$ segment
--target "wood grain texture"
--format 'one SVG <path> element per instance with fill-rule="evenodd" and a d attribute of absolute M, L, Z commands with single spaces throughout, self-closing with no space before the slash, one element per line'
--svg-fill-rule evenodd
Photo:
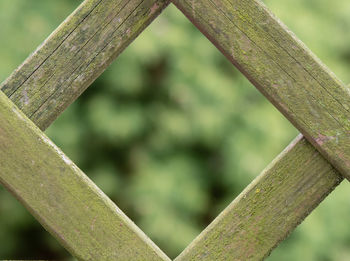
<path fill-rule="evenodd" d="M 350 180 L 350 123 L 349 119 L 350 97 L 350 90 L 312 54 L 296 36 L 291 32 L 258 0 L 172 0 L 175 4 L 241 71 L 305 136 L 346 178 Z"/>
<path fill-rule="evenodd" d="M 168 1 L 160 0 L 88 0 L 83 2 L 79 8 L 61 24 L 43 44 L 2 84 L 1 89 L 34 123 L 42 129 L 47 128 L 65 108 L 73 102 L 111 63 L 146 26 L 168 5 Z"/>
<path fill-rule="evenodd" d="M 55 235 L 71 253 L 83 260 L 150 260 L 167 258 L 99 189 L 44 136 L 12 105 L 1 96 L 0 99 L 6 106 L 0 106 L 1 117 L 0 122 L 0 155 L 1 181 L 21 200 L 49 231 Z M 346 105 L 344 94 L 347 90 L 305 47 L 272 16 L 260 2 L 248 1 L 204 1 L 174 1 L 181 10 L 207 34 L 233 63 L 301 129 L 306 131 L 313 144 L 320 146 L 326 156 L 334 157 L 327 154 L 335 142 L 341 153 L 347 152 L 347 141 L 344 133 L 326 137 L 334 129 L 314 135 L 315 118 L 323 119 L 319 130 L 327 130 L 328 119 L 324 114 L 332 116 L 342 106 Z M 84 2 L 14 74 L 2 86 L 2 90 L 43 130 L 71 103 L 152 20 L 167 5 L 167 1 L 109 1 L 97 0 Z M 217 218 L 181 255 L 178 260 L 197 259 L 204 260 L 261 259 L 299 223 L 341 180 L 337 173 L 317 151 L 303 138 L 286 151 Z M 40 167 L 43 163 L 56 168 L 49 176 Z M 337 151 L 336 155 L 341 155 L 341 160 L 331 158 L 333 162 L 342 165 L 348 158 Z M 14 161 L 19 149 L 27 162 Z M 26 176 L 25 166 L 30 166 L 32 175 Z M 39 157 L 42 148 L 49 157 Z M 310 93 L 314 85 L 323 89 Z M 333 104 L 330 96 L 335 98 L 338 103 Z M 78 239 L 88 237 L 88 243 Z M 62 163 L 66 164 L 64 169 L 60 167 Z M 10 161 L 5 160 L 5 152 Z M 68 218 L 64 213 L 72 213 Z M 320 99 L 326 93 L 327 98 Z"/>
<path fill-rule="evenodd" d="M 269 167 L 246 188 L 211 224 L 190 244 L 176 260 L 261 260 L 269 254 L 273 248 L 287 236 L 343 179 L 337 172 L 317 151 L 307 140 L 300 135 L 294 142 L 271 163 Z"/>
<path fill-rule="evenodd" d="M 0 182 L 14 194 L 51 234 L 55 236 L 70 253 L 82 260 L 169 260 L 89 179 L 20 113 L 17 108 L 5 100 L 1 91 L 0 122 Z M 117 55 L 121 53 L 126 47 L 167 5 L 166 1 L 155 0 L 133 1 L 88 0 L 83 2 L 81 6 L 58 27 L 54 33 L 1 85 L 2 89 L 22 110 L 28 116 L 42 129 L 48 127 L 57 116 L 86 89 L 93 80 L 98 77 Z"/>
<path fill-rule="evenodd" d="M 115 205 L 73 162 L 72 162 L 0 91 L 0 182 L 15 195 L 52 235 L 54 235 L 71 254 L 80 260 L 169 260 L 147 236 L 119 209 Z"/>

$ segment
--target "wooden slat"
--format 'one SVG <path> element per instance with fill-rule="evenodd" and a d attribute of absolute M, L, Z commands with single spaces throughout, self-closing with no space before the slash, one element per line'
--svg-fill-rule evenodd
<path fill-rule="evenodd" d="M 168 5 L 168 1 L 160 0 L 87 0 L 55 30 L 53 34 L 41 45 L 35 53 L 31 56 L 2 84 L 1 89 L 34 123 L 42 129 L 47 128 L 61 112 L 77 98 L 110 64 L 147 25 Z"/>
<path fill-rule="evenodd" d="M 300 135 L 294 142 L 271 163 L 269 167 L 246 188 L 211 224 L 190 244 L 176 260 L 261 260 L 269 254 L 273 248 L 287 236 L 343 179 L 337 172 L 317 151 L 307 140 Z"/>
<path fill-rule="evenodd" d="M 172 0 L 177 6 L 247 77 L 306 137 L 346 178 L 350 180 L 350 123 L 349 119 L 350 101 L 350 90 L 333 75 L 273 14 L 258 0 Z"/>
<path fill-rule="evenodd" d="M 339 174 L 305 139 L 300 137 L 293 143 L 235 200 L 216 218 L 214 222 L 195 239 L 176 260 L 260 260 L 268 255 L 272 249 L 292 231 L 333 189 L 342 179 Z M 293 73 L 302 63 L 313 62 L 307 66 L 314 73 L 320 73 L 323 77 L 318 79 L 324 82 L 337 81 L 305 48 L 290 32 L 284 32 L 285 27 L 272 16 L 260 2 L 250 1 L 231 1 L 231 5 L 224 1 L 174 1 L 177 6 L 254 84 L 268 96 L 270 89 L 279 87 L 283 90 L 290 91 L 287 87 L 298 86 L 294 78 L 285 77 L 285 73 L 275 74 L 278 68 L 286 68 L 286 72 Z M 272 46 L 278 44 L 291 44 L 293 56 L 301 59 L 297 62 L 289 59 L 280 47 Z M 273 101 L 285 114 L 290 113 L 289 103 L 280 105 L 276 102 L 277 98 L 273 96 Z M 308 71 L 299 70 L 299 75 L 302 82 L 303 77 L 308 80 L 311 78 L 302 75 Z M 299 96 L 295 88 L 286 97 Z M 297 56 L 298 52 L 306 52 L 306 57 Z M 276 43 L 274 37 L 282 40 Z M 254 34 L 262 39 L 253 38 Z M 305 86 L 311 86 L 308 81 Z M 281 29 L 276 33 L 275 28 Z M 253 17 L 251 10 L 255 11 Z M 281 62 L 286 63 L 280 67 Z"/>
<path fill-rule="evenodd" d="M 19 127 L 16 117 L 12 119 L 14 112 L 18 117 L 18 110 L 14 109 L 8 116 L 5 103 L 0 118 L 0 182 L 13 193 L 42 224 L 52 234 L 75 256 L 83 260 L 169 260 L 166 256 L 72 163 L 52 144 L 30 124 L 24 121 L 29 130 Z M 2 90 L 43 130 L 100 75 L 103 71 L 126 47 L 167 5 L 167 1 L 155 0 L 133 1 L 87 0 L 70 16 L 55 31 L 1 86 Z M 39 140 L 29 140 L 37 135 Z M 41 162 L 46 167 L 40 166 Z"/>
<path fill-rule="evenodd" d="M 21 80 L 20 80 L 23 75 L 27 75 L 24 73 L 29 72 L 28 76 L 24 76 L 24 80 L 27 77 L 32 77 L 31 74 L 36 72 L 37 68 L 35 68 L 35 64 L 38 64 L 35 62 L 40 61 L 40 52 L 38 52 L 37 56 L 35 59 L 35 55 L 26 62 L 19 72 L 15 73 L 7 82 L 4 86 L 5 88 L 4 89 L 7 94 L 11 94 L 11 91 L 6 91 L 6 89 L 11 90 L 9 89 L 13 88 L 17 90 L 17 93 L 20 93 L 20 91 L 16 89 L 16 87 L 11 87 L 11 83 L 12 81 L 13 83 L 13 85 L 12 86 L 17 86 L 19 87 L 17 88 L 21 88 L 22 85 Z M 61 109 L 57 112 L 55 112 L 56 114 L 45 116 L 47 114 L 43 114 L 43 116 L 38 116 L 39 120 L 36 120 L 40 127 L 45 128 L 57 115 L 62 110 L 71 102 L 72 102 L 73 98 L 72 100 L 61 103 L 65 105 L 60 105 L 60 103 L 58 103 Z M 34 95 L 28 95 L 27 90 L 24 88 L 23 87 L 22 94 L 18 94 L 14 95 L 13 97 L 18 97 L 13 99 L 18 103 L 19 106 L 23 105 L 23 103 L 26 105 L 28 105 L 28 100 L 32 99 L 33 96 L 37 99 L 41 98 L 39 97 L 35 97 L 36 96 Z M 91 81 L 98 76 L 98 75 L 102 70 L 96 74 L 95 73 L 95 72 L 91 74 L 86 73 L 85 75 L 84 70 L 81 77 L 83 79 L 86 79 L 81 81 L 81 85 L 78 84 L 78 89 L 81 88 L 83 89 L 80 92 L 85 88 L 87 87 L 87 86 L 90 82 L 88 81 Z M 23 106 L 23 108 L 25 111 L 26 113 L 26 109 L 24 108 L 28 108 L 27 110 L 30 112 L 32 110 L 32 106 Z M 41 123 L 40 122 L 40 117 L 47 118 L 48 123 L 45 123 L 45 121 L 43 120 L 44 123 Z M 151 7 L 157 7 L 155 8 L 150 8 L 150 10 L 161 9 L 159 6 L 161 5 L 159 4 Z M 36 84 L 35 82 L 37 81 L 33 81 L 33 83 L 28 87 L 31 91 L 34 85 L 34 88 Z M 46 75 L 46 72 L 45 72 L 38 78 L 36 79 L 40 79 Z M 336 185 L 336 181 L 331 187 L 329 186 L 329 191 Z M 51 55 L 49 51 L 47 56 L 48 58 L 49 60 Z M 319 154 L 316 153 L 315 155 L 317 155 L 314 157 L 321 158 Z M 32 66 L 34 65 L 34 67 L 31 67 L 32 68 L 32 70 L 28 69 L 31 65 Z M 77 95 L 79 95 L 79 92 L 75 93 L 72 94 Z M 327 184 L 326 184 L 324 188 L 324 191 L 326 190 Z M 19 82 L 17 82 L 17 85 L 16 85 L 15 81 L 19 80 Z M 337 182 L 339 182 L 339 178 L 337 176 Z M 51 95 L 49 98 L 49 102 L 52 97 Z M 316 200 L 314 204 L 317 205 L 317 200 Z M 323 197 L 319 197 L 319 200 L 323 199 L 321 198 Z M 305 146 L 306 145 L 302 145 L 303 149 Z M 240 198 L 235 201 L 240 201 Z M 43 48 L 41 49 L 45 51 L 45 48 Z M 37 106 L 40 108 L 42 105 Z M 44 64 L 46 58 L 44 58 Z M 65 99 L 69 100 L 69 98 L 65 98 Z M 35 116 L 35 113 L 31 115 Z M 80 76 L 81 75 L 78 75 L 78 79 Z M 325 192 L 324 195 L 328 194 Z M 93 2 L 96 2 L 97 4 L 97 0 Z M 50 66 L 48 70 L 50 71 Z M 93 1 L 89 1 L 92 3 Z M 52 41 L 53 43 L 56 41 Z M 42 56 L 45 57 L 45 56 L 46 55 Z M 110 61 L 111 60 L 107 61 L 110 62 Z M 300 143 L 299 141 L 298 145 Z M 269 171 L 265 172 L 268 173 L 268 172 Z M 58 89 L 59 90 L 60 86 Z M 36 93 L 38 92 L 33 92 Z M 36 95 L 39 96 L 41 95 Z M 44 100 L 44 102 L 43 105 L 45 102 Z M 288 155 L 289 151 L 287 154 Z M 187 250 L 184 252 L 185 253 Z M 34 59 L 34 63 L 33 61 Z"/>
<path fill-rule="evenodd" d="M 0 181 L 8 189 L 21 201 L 49 232 L 55 236 L 70 253 L 80 260 L 169 260 L 147 236 L 119 209 L 115 205 L 73 162 L 72 162 L 0 91 Z"/>

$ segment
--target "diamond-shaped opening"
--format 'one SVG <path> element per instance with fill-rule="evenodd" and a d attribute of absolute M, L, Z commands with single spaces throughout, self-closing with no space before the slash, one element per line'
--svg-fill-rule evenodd
<path fill-rule="evenodd" d="M 177 256 L 242 190 L 297 134 L 290 124 L 226 59 L 174 6 L 170 6 L 117 60 L 68 110 L 48 131 L 49 135 L 92 179 L 155 243 L 171 257 Z M 72 132 L 71 137 L 67 137 L 68 130 Z"/>
<path fill-rule="evenodd" d="M 282 116 L 263 98 L 248 83 L 183 16 L 170 7 L 126 52 L 119 57 L 117 62 L 60 118 L 48 132 L 51 137 L 143 230 L 166 252 L 171 256 L 178 254 L 267 164 L 288 142 L 296 133 Z"/>
<path fill-rule="evenodd" d="M 232 66 L 174 7 L 170 7 L 129 49 L 107 73 L 94 84 L 99 87 L 91 88 L 56 123 L 59 131 L 49 130 L 49 134 L 78 165 L 130 216 L 135 220 L 137 224 L 167 252 L 175 256 L 234 198 L 289 141 L 296 134 L 280 126 L 291 126 Z M 258 122 L 261 117 L 265 117 L 265 123 Z M 274 134 L 270 130 L 271 126 L 276 126 Z M 161 243 L 171 242 L 170 247 Z M 101 126 L 104 122 L 111 126 Z M 142 71 L 142 66 L 148 70 Z"/>

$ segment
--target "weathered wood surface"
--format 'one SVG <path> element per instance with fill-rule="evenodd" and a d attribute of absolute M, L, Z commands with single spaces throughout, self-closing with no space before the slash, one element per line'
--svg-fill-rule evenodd
<path fill-rule="evenodd" d="M 305 136 L 346 178 L 350 180 L 350 89 L 341 82 L 292 34 L 264 5 L 260 0 L 171 0 L 247 77 Z"/>
<path fill-rule="evenodd" d="M 52 144 L 47 145 L 42 156 L 39 148 L 26 147 L 25 143 L 30 141 L 14 139 L 5 136 L 4 128 L 10 127 L 1 123 L 0 130 L 0 165 L 0 180 L 59 241 L 75 256 L 84 260 L 128 260 L 169 259 L 76 167 L 68 167 L 72 163 L 59 152 L 52 161 L 48 161 L 56 148 L 48 149 Z M 1 86 L 2 90 L 20 107 L 22 111 L 42 129 L 48 127 L 57 116 L 87 88 L 92 81 L 100 75 L 103 71 L 127 46 L 167 5 L 167 1 L 155 0 L 135 1 L 87 0 L 70 16 L 56 30 Z M 41 134 L 30 125 L 30 132 L 23 128 L 21 133 L 27 138 Z M 50 169 L 50 164 L 62 164 L 57 157 L 61 156 L 69 162 L 59 168 Z M 35 146 L 49 140 L 40 138 L 36 143 L 32 141 Z M 40 170 L 39 162 L 44 163 L 45 168 Z M 2 112 L 0 121 L 6 121 Z M 5 151 L 10 145 L 13 151 Z M 5 166 L 8 172 L 13 167 L 9 174 L 4 170 Z M 41 173 L 46 168 L 47 173 Z M 42 175 L 48 175 L 45 180 Z M 15 158 L 16 150 L 18 154 Z"/>
<path fill-rule="evenodd" d="M 342 150 L 334 153 L 342 159 L 331 159 L 341 165 L 346 161 L 347 141 L 343 132 L 333 137 L 331 130 L 314 135 L 315 119 L 322 119 L 320 126 L 321 131 L 327 130 L 328 116 L 346 104 L 344 93 L 348 90 L 321 64 L 307 51 L 305 47 L 272 16 L 260 2 L 250 1 L 192 1 L 179 1 L 172 1 L 212 40 L 239 68 L 259 88 L 302 130 L 307 131 L 314 144 L 320 146 L 327 156 L 332 146 L 341 145 Z M 8 111 L 0 106 L 0 113 L 12 113 L 11 119 L 0 119 L 0 168 L 10 170 L 16 162 L 2 161 L 2 144 L 16 143 L 12 151 L 6 152 L 6 157 L 14 157 L 16 148 L 26 155 L 25 159 L 31 164 L 29 152 L 34 149 L 17 147 L 19 143 L 34 144 L 36 153 L 42 147 L 48 151 L 49 158 L 39 156 L 41 152 L 35 155 L 37 160 L 50 165 L 65 162 L 69 174 L 54 170 L 49 176 L 41 172 L 40 164 L 31 166 L 36 175 L 25 177 L 37 185 L 30 190 L 24 186 L 30 184 L 21 179 L 25 162 L 20 163 L 14 171 L 17 175 L 1 173 L 1 180 L 62 243 L 71 253 L 84 260 L 92 253 L 97 254 L 89 259 L 107 260 L 124 259 L 138 260 L 167 259 L 165 255 L 96 188 L 76 166 L 72 163 L 34 127 L 11 133 L 9 129 L 17 124 L 31 125 L 25 120 L 15 124 L 13 115 L 23 118 L 17 110 Z M 134 1 L 96 1 L 84 2 L 14 74 L 2 85 L 2 89 L 40 128 L 45 129 L 111 62 L 157 15 L 167 5 L 167 1 L 156 0 Z M 341 180 L 337 173 L 317 151 L 302 138 L 288 149 L 252 184 L 179 256 L 178 260 L 196 259 L 205 260 L 260 259 L 268 254 L 274 246 L 286 236 Z M 50 182 L 62 179 L 60 186 L 52 188 L 52 183 L 37 183 L 49 178 Z M 81 208 L 91 201 L 95 209 L 86 208 L 81 214 Z M 67 209 L 68 217 L 62 213 L 53 213 L 56 209 Z M 117 220 L 127 224 L 118 231 Z M 43 206 L 46 201 L 46 212 L 35 211 Z M 11 134 L 19 138 L 13 140 L 4 137 Z M 56 160 L 49 161 L 51 153 L 56 154 Z M 97 213 L 99 217 L 110 217 L 94 221 Z M 33 143 L 32 136 L 38 135 L 39 139 Z M 78 239 L 88 236 L 88 243 Z M 103 237 L 116 242 L 104 242 Z M 90 225 L 80 220 L 93 221 Z M 317 104 L 313 112 L 307 111 Z M 324 113 L 322 106 L 329 107 Z M 42 189 L 47 185 L 51 191 Z M 128 249 L 129 244 L 136 248 Z M 71 199 L 79 201 L 72 204 Z M 97 225 L 102 228 L 96 232 Z M 309 65 L 305 69 L 302 64 Z M 33 193 L 37 188 L 39 193 Z"/>
<path fill-rule="evenodd" d="M 53 234 L 72 255 L 81 260 L 169 260 L 147 236 L 115 206 L 113 202 L 72 162 L 4 95 L 0 91 L 0 182 L 18 198 L 51 234 Z"/>
<path fill-rule="evenodd" d="M 168 1 L 160 0 L 87 0 L 70 16 L 66 19 L 38 49 L 35 53 L 31 56 L 2 84 L 1 89 L 34 123 L 42 129 L 47 128 L 63 110 L 75 100 L 108 66 L 149 23 L 168 5 Z"/>
<path fill-rule="evenodd" d="M 286 237 L 343 179 L 337 172 L 317 151 L 307 140 L 300 135 L 297 139 L 268 166 L 265 171 L 250 184 L 214 221 L 190 244 L 176 260 L 261 260 L 269 254 L 274 247 Z"/>

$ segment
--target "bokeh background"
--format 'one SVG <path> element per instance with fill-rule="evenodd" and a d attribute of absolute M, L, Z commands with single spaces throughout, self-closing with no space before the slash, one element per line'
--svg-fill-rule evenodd
<path fill-rule="evenodd" d="M 112 65 L 45 133 L 153 240 L 171 257 L 177 256 L 266 166 L 274 158 L 294 139 L 298 132 L 223 56 L 172 4 Z M 346 83 L 350 83 L 350 0 L 265 0 L 266 5 L 326 64 Z M 344 181 L 272 254 L 267 260 L 322 260 L 350 260 L 350 186 Z M 0 0 L 0 81 L 4 80 L 82 1 L 75 0 Z M 0 259 L 49 259 L 72 260 L 72 258 L 4 188 L 0 186 Z"/>

